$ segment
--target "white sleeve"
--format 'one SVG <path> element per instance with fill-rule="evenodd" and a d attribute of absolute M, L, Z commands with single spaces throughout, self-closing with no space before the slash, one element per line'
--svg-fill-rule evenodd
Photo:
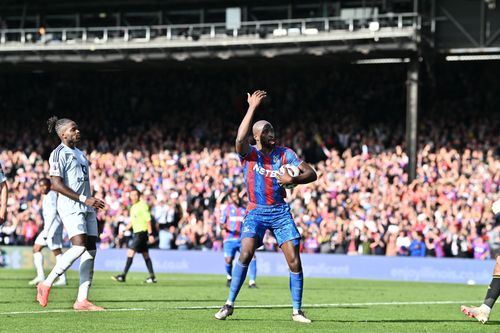
<path fill-rule="evenodd" d="M 42 206 L 43 212 L 44 222 L 46 227 L 44 229 L 48 230 L 52 224 L 53 223 L 54 223 L 57 217 L 57 195 L 56 193 L 52 191 L 48 193 L 44 199 L 43 204 L 43 208 Z"/>
<path fill-rule="evenodd" d="M 51 154 L 49 158 L 49 164 L 50 168 L 49 173 L 50 176 L 54 176 L 63 177 L 65 164 L 64 153 L 62 153 L 61 149 L 55 149 Z"/>

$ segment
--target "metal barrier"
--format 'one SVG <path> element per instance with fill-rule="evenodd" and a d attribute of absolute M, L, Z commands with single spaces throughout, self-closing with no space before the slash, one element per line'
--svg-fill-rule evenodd
<path fill-rule="evenodd" d="M 194 43 L 200 40 L 223 40 L 253 37 L 262 39 L 266 38 L 273 39 L 298 36 L 306 37 L 343 31 L 343 32 L 370 31 L 374 33 L 380 30 L 400 30 L 410 28 L 416 31 L 420 26 L 420 16 L 413 13 L 379 15 L 363 19 L 345 19 L 336 17 L 262 21 L 256 21 L 242 22 L 240 29 L 227 30 L 225 23 L 201 24 L 169 25 L 137 26 L 108 27 L 68 28 L 49 28 L 42 31 L 35 29 L 10 29 L 0 30 L 0 50 L 2 46 L 45 45 L 61 44 L 72 45 L 79 44 L 96 45 L 119 43 L 145 43 L 184 40 L 188 40 Z"/>

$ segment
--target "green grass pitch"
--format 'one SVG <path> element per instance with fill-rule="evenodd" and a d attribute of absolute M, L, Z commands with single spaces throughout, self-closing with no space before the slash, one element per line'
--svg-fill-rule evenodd
<path fill-rule="evenodd" d="M 228 289 L 225 285 L 225 275 L 199 275 L 159 274 L 157 284 L 151 285 L 143 284 L 146 275 L 142 273 L 133 273 L 129 275 L 126 283 L 120 284 L 109 279 L 112 273 L 96 272 L 90 298 L 96 304 L 106 307 L 110 311 L 102 312 L 74 312 L 71 308 L 77 293 L 78 277 L 76 272 L 69 272 L 69 285 L 65 287 L 53 287 L 48 307 L 43 310 L 35 301 L 35 288 L 27 284 L 35 272 L 26 270 L 0 270 L 0 332 L 18 333 L 23 332 L 89 332 L 93 333 L 108 332 L 256 332 L 434 332 L 500 332 L 500 309 L 494 308 L 489 323 L 484 325 L 466 317 L 459 310 L 461 300 L 474 305 L 479 305 L 486 291 L 486 285 L 472 286 L 452 284 L 412 283 L 382 281 L 305 278 L 304 310 L 313 322 L 309 325 L 291 322 L 290 294 L 286 277 L 258 277 L 258 289 L 249 289 L 245 283 L 238 298 L 234 314 L 225 321 L 214 320 L 214 314 L 227 298 Z"/>

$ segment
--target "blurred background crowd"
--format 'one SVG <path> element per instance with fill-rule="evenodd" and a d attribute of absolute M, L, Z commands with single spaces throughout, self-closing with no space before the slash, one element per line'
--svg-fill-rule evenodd
<path fill-rule="evenodd" d="M 405 70 L 382 66 L 304 67 L 254 67 L 236 76 L 230 67 L 181 70 L 99 72 L 7 74 L 0 79 L 0 89 L 6 92 L 0 99 L 0 160 L 10 185 L 7 222 L 0 228 L 0 245 L 32 244 L 42 227 L 40 191 L 37 181 L 48 174 L 48 155 L 58 144 L 58 139 L 49 135 L 45 126 L 46 119 L 53 115 L 71 118 L 79 124 L 83 139 L 80 144 L 91 164 L 91 185 L 96 196 L 104 199 L 109 206 L 98 214 L 100 230 L 100 248 L 125 247 L 129 238 L 120 239 L 116 236 L 128 221 L 129 191 L 136 186 L 150 206 L 155 226 L 156 246 L 161 249 L 221 251 L 223 234 L 220 222 L 229 189 L 239 188 L 242 202 L 246 201 L 241 165 L 233 147 L 237 129 L 246 109 L 246 91 L 265 89 L 269 96 L 256 116 L 274 124 L 281 145 L 290 147 L 317 169 L 318 179 L 315 183 L 296 187 L 289 195 L 292 213 L 302 235 L 302 252 L 359 255 L 458 257 L 486 260 L 500 253 L 500 221 L 490 211 L 491 203 L 500 197 L 500 113 L 494 108 L 500 104 L 499 85 L 482 88 L 495 80 L 495 75 L 479 65 L 461 66 L 460 73 L 448 68 L 430 78 L 433 86 L 423 90 L 418 141 L 417 180 L 407 183 L 408 158 L 404 151 Z M 274 236 L 267 234 L 264 247 L 265 251 L 279 251 Z M 479 70 L 485 80 L 472 83 Z M 25 95 L 20 101 L 19 90 Z"/>

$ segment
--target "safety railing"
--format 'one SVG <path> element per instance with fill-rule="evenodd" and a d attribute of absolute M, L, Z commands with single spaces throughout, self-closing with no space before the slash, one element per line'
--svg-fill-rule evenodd
<path fill-rule="evenodd" d="M 380 15 L 359 19 L 348 19 L 337 17 L 260 21 L 254 21 L 242 22 L 239 28 L 227 30 L 225 23 L 219 23 L 170 25 L 136 26 L 106 27 L 27 29 L 8 29 L 0 30 L 0 48 L 4 45 L 27 44 L 101 44 L 124 43 L 148 43 L 158 41 L 190 40 L 194 42 L 201 40 L 229 39 L 254 37 L 261 38 L 276 38 L 299 36 L 311 36 L 339 31 L 352 32 L 363 30 L 376 32 L 380 30 L 400 30 L 408 28 L 418 29 L 420 25 L 420 17 L 414 13 L 401 13 Z"/>

